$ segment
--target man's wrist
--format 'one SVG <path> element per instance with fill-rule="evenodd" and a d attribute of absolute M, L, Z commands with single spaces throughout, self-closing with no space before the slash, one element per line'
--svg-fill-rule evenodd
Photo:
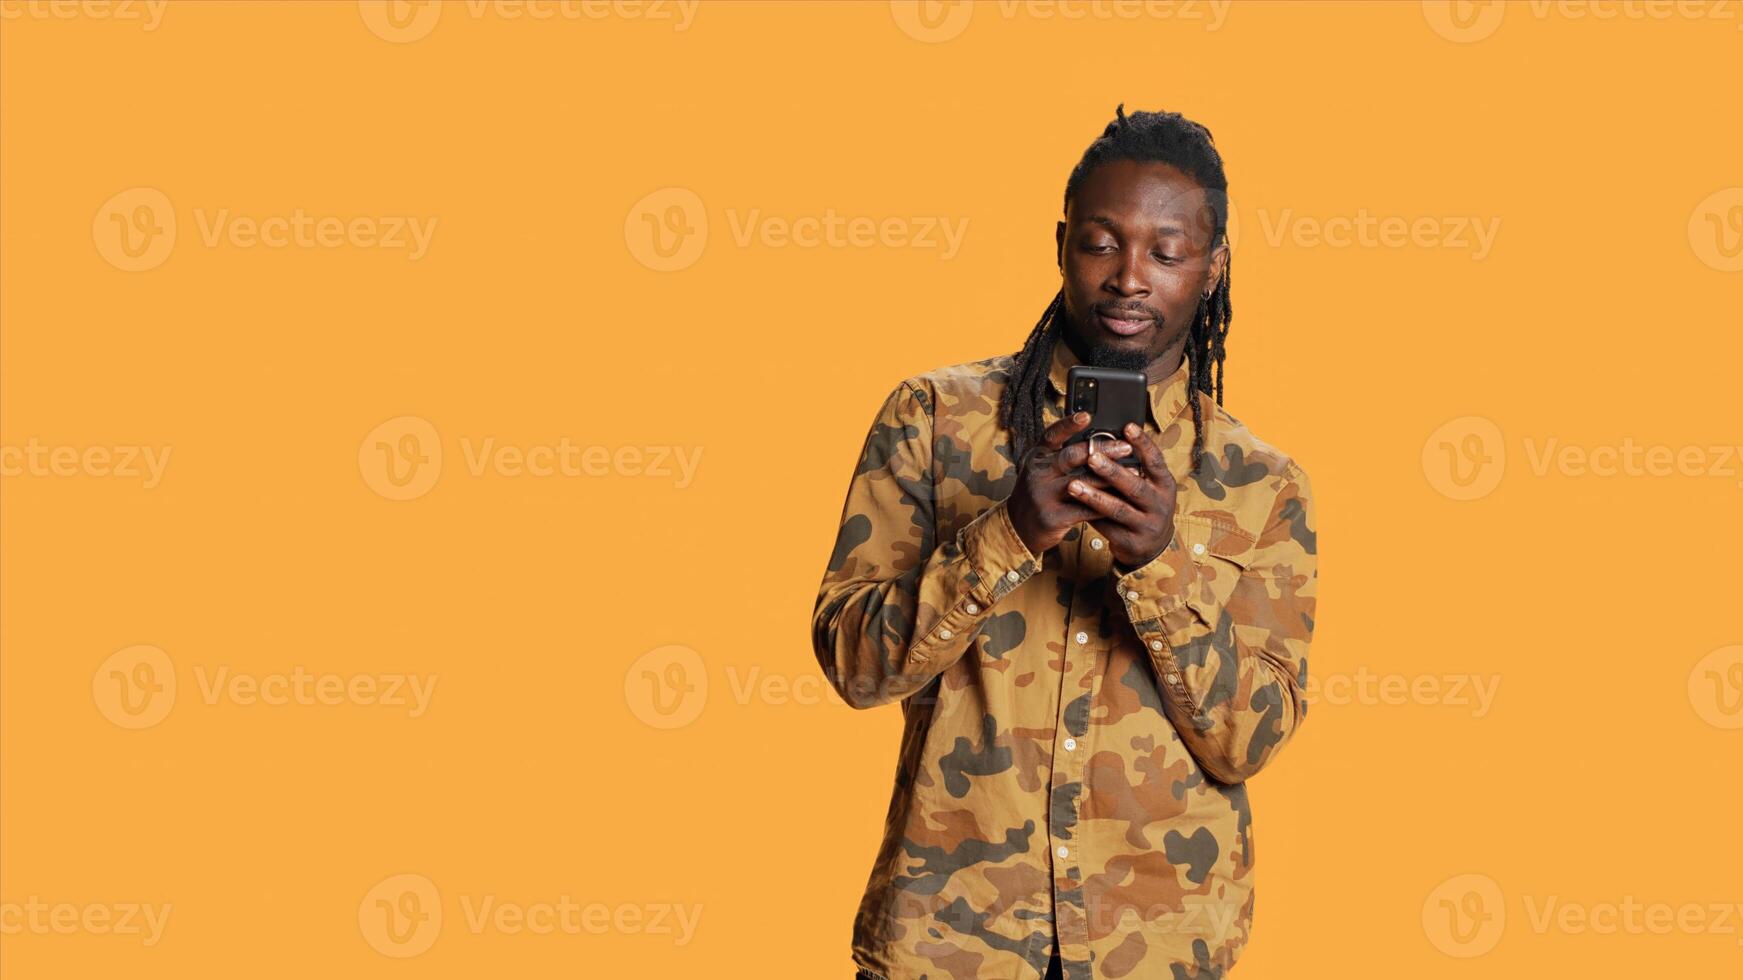
<path fill-rule="evenodd" d="M 1162 545 L 1151 554 L 1131 565 L 1115 557 L 1112 564 L 1117 574 L 1124 575 L 1129 574 L 1153 562 L 1167 551 L 1174 538 L 1175 532 L 1172 521 L 1169 521 L 1169 535 Z"/>
<path fill-rule="evenodd" d="M 1006 518 L 1014 535 L 1030 555 L 1037 555 L 1046 549 L 1037 548 L 1038 538 L 1027 525 L 1027 515 L 1020 506 L 1015 505 L 1013 498 L 1008 497 L 998 505 L 1004 508 Z"/>

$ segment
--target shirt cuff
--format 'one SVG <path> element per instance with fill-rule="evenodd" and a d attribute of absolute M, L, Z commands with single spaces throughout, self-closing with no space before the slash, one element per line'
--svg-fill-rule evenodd
<path fill-rule="evenodd" d="M 909 660 L 915 663 L 952 660 L 965 650 L 973 634 L 991 615 L 992 608 L 998 600 L 1017 588 L 1040 569 L 1042 562 L 1027 549 L 1011 523 L 1005 502 L 1001 501 L 960 529 L 955 544 L 964 566 L 961 589 L 956 601 L 932 624 L 922 639 L 911 648 Z"/>
<path fill-rule="evenodd" d="M 1153 641 L 1162 638 L 1185 624 L 1184 617 L 1191 617 L 1186 600 L 1197 583 L 1197 564 L 1190 547 L 1203 548 L 1202 543 L 1189 547 L 1177 524 L 1168 545 L 1155 557 L 1140 567 L 1116 576 L 1116 592 L 1126 601 L 1129 619 L 1153 650 L 1161 649 Z"/>
<path fill-rule="evenodd" d="M 1016 531 L 1009 515 L 1008 501 L 1001 500 L 978 516 L 959 532 L 958 543 L 967 560 L 970 571 L 968 578 L 971 593 L 986 604 L 991 604 L 1017 588 L 1041 568 L 1041 559 L 1031 553 Z"/>

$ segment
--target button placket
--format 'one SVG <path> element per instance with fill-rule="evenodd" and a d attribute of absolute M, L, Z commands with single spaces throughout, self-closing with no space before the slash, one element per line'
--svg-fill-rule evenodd
<path fill-rule="evenodd" d="M 1080 692 L 1094 696 L 1094 652 L 1090 647 L 1091 631 L 1087 627 L 1103 614 L 1099 599 L 1093 608 L 1089 597 L 1093 590 L 1079 590 L 1066 626 L 1065 648 L 1061 658 L 1059 712 L 1056 718 L 1056 745 L 1050 775 L 1050 800 L 1065 787 L 1077 786 L 1069 801 L 1072 813 L 1080 813 L 1086 786 L 1084 774 L 1088 753 L 1081 737 L 1072 733 L 1065 718 L 1065 709 Z M 1061 836 L 1049 821 L 1049 832 L 1054 855 L 1053 884 L 1057 915 L 1063 917 L 1081 913 L 1081 838 Z M 1080 942 L 1081 927 L 1070 927 L 1063 918 L 1056 918 L 1056 939 L 1062 944 Z"/>
<path fill-rule="evenodd" d="M 1048 800 L 1054 799 L 1067 786 L 1078 786 L 1070 802 L 1074 814 L 1082 801 L 1082 758 L 1077 753 L 1077 739 L 1070 735 L 1064 710 L 1072 701 L 1079 674 L 1088 669 L 1088 654 L 1080 648 L 1087 644 L 1090 636 L 1083 630 L 1074 630 L 1068 638 L 1060 660 L 1060 695 L 1057 712 L 1054 719 L 1056 746 L 1048 782 Z M 1074 856 L 1075 840 L 1064 839 L 1053 823 L 1049 806 L 1048 836 L 1053 844 L 1053 892 L 1056 914 L 1063 914 L 1073 908 L 1067 897 L 1077 886 L 1073 867 L 1064 863 Z M 1055 929 L 1060 928 L 1060 921 L 1055 918 Z M 1063 942 L 1063 936 L 1055 935 L 1057 942 Z"/>

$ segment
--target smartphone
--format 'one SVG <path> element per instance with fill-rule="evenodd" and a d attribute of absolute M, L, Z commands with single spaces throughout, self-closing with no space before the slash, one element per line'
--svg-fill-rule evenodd
<path fill-rule="evenodd" d="M 1069 368 L 1065 412 L 1067 417 L 1078 411 L 1090 412 L 1091 421 L 1086 429 L 1067 440 L 1067 444 L 1093 440 L 1090 447 L 1097 448 L 1098 441 L 1105 446 L 1104 440 L 1124 440 L 1124 425 L 1135 422 L 1142 428 L 1146 420 L 1148 404 L 1146 376 L 1144 371 L 1079 364 Z M 1138 468 L 1142 465 L 1136 453 L 1115 460 L 1128 467 Z M 1093 472 L 1084 467 L 1081 472 Z"/>

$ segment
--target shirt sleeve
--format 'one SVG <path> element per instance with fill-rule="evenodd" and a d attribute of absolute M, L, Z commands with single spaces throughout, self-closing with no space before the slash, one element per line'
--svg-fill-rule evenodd
<path fill-rule="evenodd" d="M 903 699 L 932 680 L 962 656 L 999 603 L 1040 569 L 1040 560 L 1030 553 L 1012 526 L 1004 500 L 983 511 L 944 542 L 936 541 L 935 505 L 937 476 L 933 466 L 933 394 L 906 380 L 887 395 L 869 431 L 848 488 L 833 551 L 819 589 L 812 621 L 814 653 L 830 684 L 850 707 L 866 708 Z"/>
<path fill-rule="evenodd" d="M 1163 552 L 1144 566 L 1116 577 L 1130 620 L 1155 667 L 1165 711 L 1191 753 L 1210 777 L 1229 784 L 1244 781 L 1267 764 L 1291 737 L 1306 714 L 1307 653 L 1314 624 L 1317 584 L 1316 518 L 1307 474 L 1292 462 L 1283 475 L 1264 530 L 1248 550 L 1235 548 L 1209 524 L 1190 526 L 1177 521 L 1174 537 Z"/>

